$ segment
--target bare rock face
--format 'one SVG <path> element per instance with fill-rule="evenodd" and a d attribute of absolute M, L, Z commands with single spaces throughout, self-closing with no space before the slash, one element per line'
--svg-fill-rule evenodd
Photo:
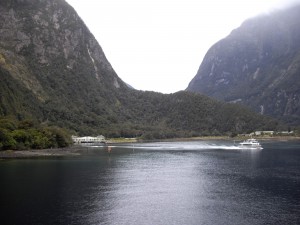
<path fill-rule="evenodd" d="M 110 83 L 110 87 L 115 87 L 116 79 L 120 84 L 124 84 L 118 77 L 110 64 L 107 60 L 101 48 L 94 37 L 89 31 L 77 14 L 64 0 L 54 0 L 50 1 L 38 0 L 4 0 L 0 2 L 0 53 L 3 59 L 8 62 L 13 58 L 18 61 L 25 67 L 32 72 L 33 78 L 39 80 L 42 84 L 42 78 L 49 77 L 55 77 L 57 74 L 53 71 L 61 70 L 60 75 L 64 71 L 67 79 L 71 79 L 78 67 L 87 67 L 91 76 L 90 82 L 94 82 L 95 78 L 99 83 L 103 82 Z M 22 62 L 26 57 L 26 63 Z"/>
<path fill-rule="evenodd" d="M 232 32 L 228 37 L 220 41 L 210 48 L 200 66 L 196 75 L 190 83 L 187 90 L 205 94 L 227 102 L 241 103 L 250 107 L 258 112 L 276 117 L 287 121 L 293 124 L 300 124 L 300 45 L 300 5 L 296 5 L 291 8 L 255 18 L 246 21 L 237 29 Z"/>

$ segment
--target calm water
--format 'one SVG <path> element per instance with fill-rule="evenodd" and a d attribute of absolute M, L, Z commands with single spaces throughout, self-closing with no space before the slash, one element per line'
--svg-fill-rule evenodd
<path fill-rule="evenodd" d="M 28 160 L 12 160 L 0 162 L 0 178 L 1 182 L 0 201 L 0 218 L 1 224 L 111 224 L 115 225 L 130 224 L 151 224 L 160 225 L 176 224 L 180 225 L 187 224 L 213 225 L 222 224 L 300 224 L 300 142 L 262 142 L 264 150 L 240 150 L 233 147 L 231 142 L 199 142 L 150 143 L 118 146 L 114 146 L 110 155 L 100 147 L 88 148 L 86 155 L 81 157 L 54 159 Z"/>

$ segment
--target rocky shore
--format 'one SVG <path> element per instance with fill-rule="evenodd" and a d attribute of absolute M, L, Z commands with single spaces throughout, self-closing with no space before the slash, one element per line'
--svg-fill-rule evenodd
<path fill-rule="evenodd" d="M 73 147 L 63 148 L 48 149 L 34 150 L 26 150 L 16 151 L 12 150 L 0 151 L 0 159 L 14 159 L 33 158 L 53 157 L 72 156 L 77 156 L 81 155 L 82 150 L 80 148 L 72 146 Z"/>

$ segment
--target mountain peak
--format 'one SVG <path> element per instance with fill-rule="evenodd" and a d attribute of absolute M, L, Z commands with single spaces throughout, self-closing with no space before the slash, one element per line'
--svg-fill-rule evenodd
<path fill-rule="evenodd" d="M 229 36 L 212 46 L 207 53 L 196 75 L 190 83 L 187 90 L 197 92 L 208 95 L 227 102 L 238 102 L 253 108 L 258 112 L 265 114 L 274 116 L 296 124 L 300 124 L 300 97 L 299 80 L 300 62 L 300 32 L 299 28 L 300 14 L 300 4 L 290 8 L 278 11 L 274 13 L 247 20 L 238 28 L 231 32 Z"/>

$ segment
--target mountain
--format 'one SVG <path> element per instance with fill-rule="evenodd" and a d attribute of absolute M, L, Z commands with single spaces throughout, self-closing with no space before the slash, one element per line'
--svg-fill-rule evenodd
<path fill-rule="evenodd" d="M 20 121 L 31 119 L 43 125 L 54 125 L 68 129 L 72 132 L 80 135 L 97 134 L 113 137 L 121 136 L 126 137 L 142 136 L 149 138 L 217 134 L 227 134 L 247 132 L 257 129 L 276 129 L 277 123 L 265 117 L 256 114 L 240 106 L 225 104 L 202 95 L 183 92 L 165 95 L 159 93 L 138 91 L 131 88 L 119 78 L 106 58 L 99 44 L 72 7 L 63 0 L 46 1 L 42 0 L 1 0 L 0 7 L 0 116 L 13 116 Z"/>
<path fill-rule="evenodd" d="M 196 75 L 189 84 L 186 90 L 200 93 L 228 102 L 240 103 L 249 107 L 262 114 L 270 115 L 295 125 L 300 125 L 300 5 L 293 5 L 295 6 L 270 14 L 261 16 L 247 20 L 238 28 L 232 31 L 230 35 L 216 43 L 209 49 L 202 62 Z"/>
<path fill-rule="evenodd" d="M 100 46 L 78 15 L 65 1 L 13 0 L 5 0 L 0 2 L 0 57 L 1 79 L 1 91 L 7 95 L 1 95 L 0 115 L 17 114 L 19 118 L 31 116 L 46 121 L 54 121 L 58 123 L 62 121 L 80 125 L 82 121 L 99 120 L 94 112 L 110 115 L 109 110 L 116 100 L 116 92 L 127 89 L 127 85 L 119 78 L 106 58 Z M 78 115 L 75 119 L 74 114 Z"/>

